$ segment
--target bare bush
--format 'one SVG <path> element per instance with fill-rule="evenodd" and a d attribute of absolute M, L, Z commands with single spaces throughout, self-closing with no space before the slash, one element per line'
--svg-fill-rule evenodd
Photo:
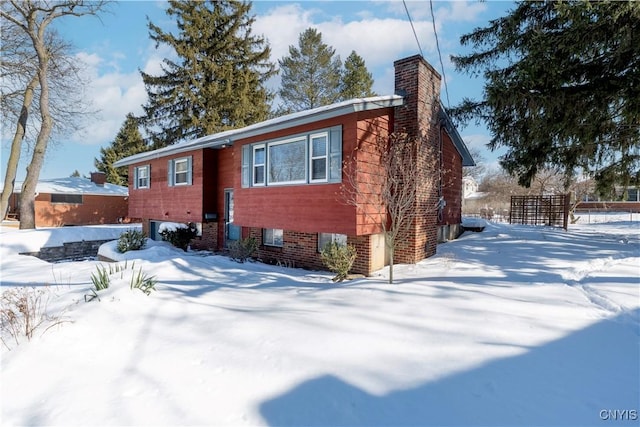
<path fill-rule="evenodd" d="M 20 341 L 24 336 L 28 340 L 32 339 L 36 330 L 42 330 L 42 334 L 52 327 L 58 325 L 64 321 L 60 315 L 53 315 L 48 312 L 48 305 L 51 294 L 49 288 L 21 287 L 5 289 L 0 295 L 0 338 L 4 346 L 11 350 L 11 344 L 19 345 Z"/>

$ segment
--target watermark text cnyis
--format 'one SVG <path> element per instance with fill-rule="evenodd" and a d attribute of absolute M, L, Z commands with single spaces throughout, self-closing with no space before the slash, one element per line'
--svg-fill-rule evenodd
<path fill-rule="evenodd" d="M 599 418 L 604 421 L 634 421 L 639 419 L 638 410 L 634 409 L 603 409 L 599 411 Z"/>

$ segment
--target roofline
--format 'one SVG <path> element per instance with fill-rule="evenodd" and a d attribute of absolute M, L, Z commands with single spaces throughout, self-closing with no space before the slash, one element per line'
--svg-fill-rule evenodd
<path fill-rule="evenodd" d="M 365 98 L 359 98 L 286 115 L 247 126 L 243 128 L 225 131 L 151 151 L 133 155 L 114 162 L 114 167 L 120 167 L 199 149 L 208 148 L 216 148 L 226 145 L 233 145 L 234 141 L 272 132 L 286 129 L 353 113 L 400 106 L 404 104 L 404 97 L 397 95 L 390 95 Z"/>
<path fill-rule="evenodd" d="M 453 142 L 456 149 L 462 158 L 462 166 L 476 166 L 476 164 L 464 141 L 460 135 L 456 128 L 453 124 L 450 117 L 441 103 L 440 105 L 440 111 L 443 117 L 444 122 L 444 126 L 451 138 Z"/>
<path fill-rule="evenodd" d="M 53 191 L 37 191 L 37 194 L 72 194 L 79 195 L 94 196 L 117 197 L 127 197 L 130 195 L 127 193 L 120 194 L 108 193 L 83 192 L 75 192 Z M 15 189 L 13 193 L 21 193 L 21 189 Z"/>
<path fill-rule="evenodd" d="M 98 196 L 121 197 L 128 197 L 128 187 L 116 185 L 116 184 L 107 183 L 105 184 L 123 189 L 124 192 L 119 194 L 111 192 L 81 191 L 83 190 L 75 188 L 78 190 L 73 192 L 67 191 L 38 191 L 38 186 L 43 185 L 49 182 L 54 182 L 58 179 L 49 179 L 39 180 L 36 185 L 36 193 L 41 194 L 70 194 L 87 195 Z M 15 181 L 12 193 L 21 193 L 22 187 L 24 185 L 24 181 Z"/>

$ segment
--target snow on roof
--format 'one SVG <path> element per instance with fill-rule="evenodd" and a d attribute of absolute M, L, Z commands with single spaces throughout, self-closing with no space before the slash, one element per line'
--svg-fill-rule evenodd
<path fill-rule="evenodd" d="M 237 129 L 229 130 L 206 136 L 193 140 L 183 142 L 152 151 L 141 153 L 121 159 L 113 164 L 117 167 L 125 166 L 140 162 L 196 149 L 216 147 L 224 145 L 232 145 L 235 140 L 293 127 L 356 112 L 399 106 L 403 104 L 403 97 L 398 95 L 389 95 L 364 98 L 358 98 L 282 116 Z"/>
<path fill-rule="evenodd" d="M 128 189 L 127 187 L 106 183 L 102 186 L 97 185 L 88 178 L 76 177 L 68 177 L 64 178 L 47 179 L 38 181 L 36 188 L 36 193 L 66 194 L 101 195 L 106 196 L 128 196 Z M 15 182 L 14 193 L 20 193 L 22 188 L 23 182 Z"/>

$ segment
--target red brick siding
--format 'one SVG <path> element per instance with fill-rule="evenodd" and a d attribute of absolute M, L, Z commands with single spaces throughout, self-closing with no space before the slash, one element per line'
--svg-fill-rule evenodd
<path fill-rule="evenodd" d="M 442 168 L 443 172 L 442 185 L 442 192 L 446 205 L 442 213 L 442 220 L 437 224 L 442 225 L 461 224 L 462 194 L 462 159 L 449 136 L 443 129 L 442 131 L 442 140 L 443 144 L 442 151 Z"/>
<path fill-rule="evenodd" d="M 380 194 L 381 190 L 380 171 L 382 167 L 378 149 L 381 138 L 387 138 L 391 132 L 392 112 L 388 114 L 373 116 L 358 122 L 358 145 L 353 157 L 353 161 L 346 164 L 347 173 L 356 176 L 355 183 L 358 187 L 357 194 L 358 205 L 357 212 L 357 235 L 365 235 L 378 233 L 382 231 L 382 222 L 386 217 L 386 211 Z"/>
<path fill-rule="evenodd" d="M 202 222 L 203 216 L 203 150 L 195 150 L 187 152 L 139 163 L 129 167 L 129 176 L 133 177 L 135 167 L 149 164 L 151 168 L 150 175 L 150 187 L 146 189 L 135 189 L 132 178 L 129 184 L 129 217 L 186 223 L 191 222 Z M 192 155 L 192 185 L 174 186 L 168 186 L 168 160 L 180 158 Z"/>
<path fill-rule="evenodd" d="M 204 149 L 202 153 L 203 158 L 202 165 L 202 213 L 216 213 L 221 210 L 218 198 L 218 183 L 222 179 L 219 175 L 219 157 L 222 150 Z"/>
<path fill-rule="evenodd" d="M 353 235 L 369 232 L 361 227 L 363 221 L 357 217 L 355 208 L 346 203 L 340 194 L 342 184 L 315 184 L 275 186 L 254 188 L 241 188 L 237 184 L 235 195 L 235 222 L 243 226 L 285 229 L 309 233 L 326 232 Z M 233 174 L 240 179 L 242 146 L 251 143 L 285 137 L 291 135 L 342 125 L 343 161 L 351 156 L 357 145 L 364 145 L 382 129 L 387 130 L 391 109 L 381 112 L 356 113 L 282 131 L 275 132 L 237 142 L 234 146 L 234 163 Z M 347 178 L 343 170 L 343 182 Z"/>
<path fill-rule="evenodd" d="M 576 207 L 576 209 L 581 210 L 598 210 L 614 212 L 618 211 L 623 212 L 632 212 L 636 213 L 640 212 L 640 202 L 614 202 L 609 201 L 605 202 L 579 202 Z"/>
<path fill-rule="evenodd" d="M 219 247 L 218 233 L 219 223 L 215 222 L 206 222 L 202 224 L 202 236 L 194 239 L 191 243 L 191 247 L 195 249 L 214 251 L 218 251 Z"/>
<path fill-rule="evenodd" d="M 425 173 L 425 177 L 437 183 L 439 178 L 437 170 L 433 165 L 432 153 L 438 153 L 439 147 L 439 129 L 437 125 L 438 121 L 440 86 L 440 75 L 421 57 L 416 56 L 395 62 L 395 83 L 396 91 L 403 91 L 405 95 L 405 106 L 396 108 L 395 117 L 395 132 L 405 132 L 411 137 L 423 137 L 432 150 L 419 150 L 419 158 L 420 170 Z M 414 222 L 410 236 L 406 241 L 401 242 L 395 253 L 394 261 L 402 263 L 414 263 L 435 253 L 437 241 L 437 211 L 433 208 L 438 200 L 437 185 L 424 188 L 418 196 L 415 205 L 419 218 Z"/>
<path fill-rule="evenodd" d="M 283 247 L 274 247 L 261 244 L 263 228 L 247 228 L 247 235 L 255 238 L 259 244 L 256 256 L 264 262 L 272 264 L 279 264 L 285 266 L 325 271 L 328 269 L 323 265 L 318 248 L 318 233 L 308 233 L 283 230 Z M 349 237 L 348 238 L 348 244 L 355 245 L 357 252 L 357 257 L 352 269 L 352 273 L 371 274 L 370 247 L 370 236 Z"/>
<path fill-rule="evenodd" d="M 45 193 L 40 193 L 35 200 L 35 220 L 36 226 L 44 226 L 83 225 L 108 224 L 118 223 L 118 219 L 127 217 L 128 207 L 127 196 L 116 196 L 82 195 L 82 204 L 51 203 L 51 194 Z"/>
<path fill-rule="evenodd" d="M 368 235 L 364 236 L 359 236 L 348 238 L 348 244 L 353 245 L 356 249 L 357 256 L 352 269 L 352 273 L 357 273 L 367 275 L 371 274 L 373 269 L 372 266 L 372 259 L 371 236 Z"/>

